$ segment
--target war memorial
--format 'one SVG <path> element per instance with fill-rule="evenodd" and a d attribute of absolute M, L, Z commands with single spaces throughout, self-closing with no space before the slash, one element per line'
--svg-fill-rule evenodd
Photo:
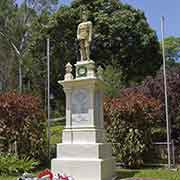
<path fill-rule="evenodd" d="M 59 81 L 59 84 L 63 86 L 66 97 L 66 126 L 63 133 L 62 143 L 57 145 L 57 158 L 52 160 L 51 165 L 52 170 L 54 173 L 63 172 L 73 177 L 77 180 L 111 180 L 113 176 L 114 162 L 112 156 L 112 148 L 110 143 L 106 143 L 105 136 L 103 108 L 103 86 L 104 86 L 102 74 L 102 68 L 96 68 L 95 61 L 90 59 L 90 46 L 92 39 L 92 31 L 93 27 L 92 22 L 87 20 L 87 16 L 84 12 L 82 16 L 83 22 L 77 27 L 77 38 L 79 41 L 81 58 L 75 65 L 76 76 L 74 78 L 72 73 L 73 67 L 69 62 L 66 66 L 66 73 L 63 81 Z"/>

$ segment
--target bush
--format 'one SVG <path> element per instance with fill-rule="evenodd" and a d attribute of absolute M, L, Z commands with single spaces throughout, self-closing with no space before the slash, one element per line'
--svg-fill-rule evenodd
<path fill-rule="evenodd" d="M 143 163 L 143 157 L 150 147 L 151 143 L 151 127 L 154 122 L 159 118 L 160 114 L 160 106 L 159 102 L 152 98 L 148 98 L 141 93 L 124 93 L 121 97 L 113 99 L 106 98 L 104 109 L 105 109 L 105 119 L 107 131 L 107 140 L 113 144 L 113 152 L 116 157 L 118 161 L 124 162 L 126 166 L 133 168 L 139 168 Z"/>
<path fill-rule="evenodd" d="M 16 157 L 18 156 L 7 154 L 1 154 L 0 157 L 0 174 L 3 175 L 18 175 L 25 172 L 31 172 L 38 164 L 38 162 L 33 160 L 29 158 L 24 158 L 20 159 Z"/>
<path fill-rule="evenodd" d="M 41 160 L 46 156 L 46 129 L 45 117 L 42 111 L 41 104 L 39 98 L 29 95 L 19 95 L 14 92 L 3 94 L 0 95 L 0 136 L 6 137 L 5 152 L 8 152 L 8 147 L 17 141 L 17 151 L 19 157 L 26 155 L 26 156 Z"/>
<path fill-rule="evenodd" d="M 122 73 L 120 70 L 121 69 L 117 69 L 115 64 L 114 63 L 112 67 L 111 65 L 106 66 L 105 70 L 104 71 L 103 76 L 105 84 L 104 90 L 105 94 L 105 96 L 111 97 L 115 97 L 119 96 L 119 88 L 120 90 L 123 86 Z"/>
<path fill-rule="evenodd" d="M 169 121 L 171 125 L 171 136 L 174 140 L 176 144 L 180 144 L 180 117 L 179 119 L 180 111 L 180 68 L 179 63 L 175 63 L 175 65 L 173 66 L 168 66 L 168 64 L 166 68 L 167 84 L 167 91 L 168 105 Z M 130 88 L 129 90 L 132 91 L 141 92 L 147 96 L 152 97 L 158 99 L 161 103 L 162 104 L 161 109 L 161 116 L 160 121 L 156 124 L 155 128 L 166 128 L 165 107 L 164 86 L 163 69 L 161 68 L 157 73 L 155 77 L 147 77 L 144 81 L 142 85 L 134 88 Z M 164 141 L 164 137 L 163 136 L 160 140 L 161 136 L 160 135 L 157 140 Z"/>
<path fill-rule="evenodd" d="M 62 142 L 62 132 L 64 128 L 64 126 L 60 125 L 56 126 L 52 126 L 51 129 L 51 144 L 57 144 Z"/>

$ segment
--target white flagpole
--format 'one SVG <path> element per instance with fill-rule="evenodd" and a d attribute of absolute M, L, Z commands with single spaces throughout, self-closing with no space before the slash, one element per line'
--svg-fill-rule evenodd
<path fill-rule="evenodd" d="M 165 103 L 165 110 L 166 120 L 167 136 L 167 143 L 168 159 L 168 167 L 170 170 L 171 166 L 171 159 L 170 144 L 170 127 L 168 115 L 168 106 L 167 91 L 167 86 L 166 71 L 166 64 L 165 51 L 164 36 L 164 23 L 165 19 L 163 16 L 161 19 L 161 23 L 162 39 L 162 44 L 163 60 L 163 67 L 164 83 L 164 87 Z"/>
<path fill-rule="evenodd" d="M 50 40 L 51 39 L 47 38 L 47 63 L 48 79 L 48 92 L 47 96 L 48 94 L 47 102 L 48 100 L 47 105 L 47 109 L 48 113 L 47 111 L 48 117 L 48 157 L 50 161 L 50 138 L 51 134 L 50 129 Z"/>

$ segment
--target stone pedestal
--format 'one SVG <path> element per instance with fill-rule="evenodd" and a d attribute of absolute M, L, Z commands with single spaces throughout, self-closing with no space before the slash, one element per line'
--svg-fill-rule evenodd
<path fill-rule="evenodd" d="M 84 61 L 76 63 L 76 76 L 75 80 L 71 74 L 72 69 L 65 67 L 71 71 L 66 72 L 65 80 L 59 82 L 64 88 L 66 95 L 66 127 L 63 132 L 63 136 L 62 143 L 57 145 L 57 158 L 52 160 L 52 169 L 55 173 L 62 172 L 75 178 L 75 180 L 111 180 L 112 178 L 114 165 L 112 155 L 112 151 L 111 144 L 106 143 L 105 140 L 104 119 L 103 116 L 103 81 L 99 79 L 96 73 L 95 63 L 92 61 Z"/>

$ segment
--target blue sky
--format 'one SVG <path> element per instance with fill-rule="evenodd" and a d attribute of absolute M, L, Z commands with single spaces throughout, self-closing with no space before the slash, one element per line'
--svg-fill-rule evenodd
<path fill-rule="evenodd" d="M 156 31 L 159 38 L 161 39 L 161 33 L 160 24 L 160 20 L 161 16 L 164 16 L 165 18 L 165 37 L 170 36 L 176 36 L 180 37 L 180 0 L 172 0 L 174 1 L 166 0 L 122 0 L 122 2 L 127 3 L 131 5 L 136 8 L 140 9 L 144 11 L 148 21 L 151 27 Z M 71 2 L 71 0 L 60 0 L 61 3 L 63 3 L 67 4 Z M 24 0 L 17 0 L 18 3 L 20 3 Z"/>
<path fill-rule="evenodd" d="M 161 16 L 164 16 L 165 18 L 165 36 L 176 36 L 180 37 L 180 0 L 171 0 L 173 1 L 167 0 L 123 0 L 123 2 L 125 2 L 132 5 L 132 6 L 142 10 L 144 11 L 148 21 L 151 26 L 157 33 L 159 38 L 161 38 L 161 34 L 160 21 Z"/>

